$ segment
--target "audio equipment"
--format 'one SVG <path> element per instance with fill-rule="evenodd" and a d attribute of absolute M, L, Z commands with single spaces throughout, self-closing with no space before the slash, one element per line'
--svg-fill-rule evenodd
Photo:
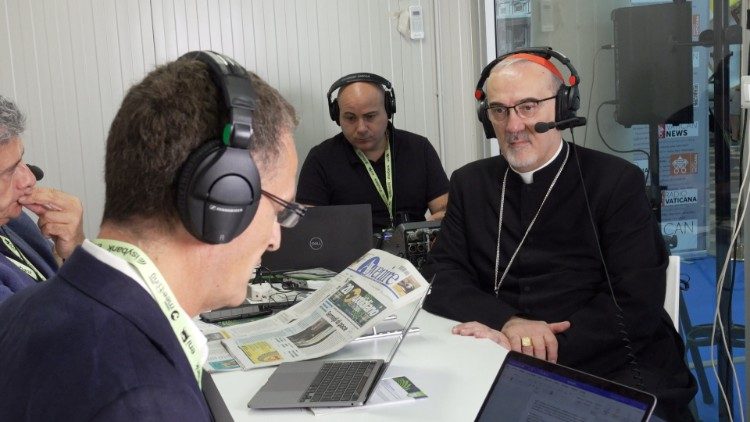
<path fill-rule="evenodd" d="M 390 236 L 384 236 L 381 249 L 393 254 L 407 259 L 419 270 L 424 264 L 435 240 L 440 231 L 440 221 L 424 221 L 422 222 L 412 222 L 399 224 L 394 230 L 389 233 Z"/>
<path fill-rule="evenodd" d="M 27 164 L 27 166 L 34 176 L 37 181 L 39 181 L 43 179 L 44 175 L 44 173 L 42 169 L 37 166 L 29 164 Z"/>
<path fill-rule="evenodd" d="M 575 127 L 582 126 L 586 124 L 586 118 L 582 117 L 575 117 L 570 119 L 566 119 L 558 122 L 539 122 L 534 125 L 534 130 L 538 133 L 544 133 L 552 129 L 569 128 Z"/>
<path fill-rule="evenodd" d="M 221 94 L 229 116 L 229 122 L 224 126 L 223 137 L 210 140 L 191 152 L 177 175 L 177 210 L 186 229 L 199 240 L 211 244 L 228 243 L 244 231 L 250 224 L 260 201 L 261 187 L 258 169 L 248 150 L 253 135 L 252 116 L 256 107 L 257 97 L 245 69 L 231 58 L 211 51 L 194 51 L 185 54 L 178 60 L 197 60 L 207 65 L 212 80 Z"/>
<path fill-rule="evenodd" d="M 483 87 L 495 65 L 507 58 L 516 56 L 520 58 L 532 61 L 545 67 L 560 79 L 564 80 L 561 73 L 549 59 L 554 58 L 568 68 L 569 72 L 568 85 L 562 82 L 555 96 L 555 128 L 560 130 L 585 125 L 585 119 L 579 121 L 575 114 L 580 106 L 580 99 L 579 90 L 580 78 L 576 70 L 567 57 L 549 47 L 531 47 L 516 50 L 498 57 L 488 64 L 482 71 L 475 92 L 475 97 L 480 103 L 478 109 L 478 118 L 482 125 L 487 138 L 495 138 L 496 134 L 487 114 L 489 105 Z M 552 127 L 545 130 L 549 131 Z"/>
<path fill-rule="evenodd" d="M 385 109 L 388 119 L 391 119 L 392 115 L 396 112 L 396 104 L 395 93 L 391 83 L 386 79 L 381 76 L 371 73 L 360 72 L 347 75 L 342 77 L 333 83 L 327 94 L 327 98 L 330 117 L 338 125 L 340 125 L 339 117 L 340 110 L 337 98 L 332 99 L 333 92 L 350 84 L 356 82 L 367 82 L 375 84 L 383 89 L 385 99 L 384 103 Z"/>

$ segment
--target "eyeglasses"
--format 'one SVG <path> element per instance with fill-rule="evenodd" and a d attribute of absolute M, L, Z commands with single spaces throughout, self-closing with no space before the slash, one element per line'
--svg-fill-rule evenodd
<path fill-rule="evenodd" d="M 262 189 L 261 193 L 274 202 L 285 207 L 277 215 L 277 221 L 282 227 L 289 228 L 296 226 L 296 225 L 306 213 L 307 209 L 306 207 L 295 202 L 289 202 Z"/>
<path fill-rule="evenodd" d="M 517 115 L 521 118 L 526 119 L 534 117 L 539 110 L 540 103 L 555 98 L 556 94 L 550 97 L 537 100 L 535 99 L 526 100 L 513 106 L 497 105 L 492 105 L 488 107 L 488 114 L 491 121 L 495 123 L 501 123 L 507 121 L 511 109 L 514 109 Z"/>

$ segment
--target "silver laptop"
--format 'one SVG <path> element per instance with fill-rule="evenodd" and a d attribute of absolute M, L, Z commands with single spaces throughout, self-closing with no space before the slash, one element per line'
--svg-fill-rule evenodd
<path fill-rule="evenodd" d="M 274 272 L 279 271 L 300 270 L 321 267 L 338 273 L 372 248 L 372 213 L 370 204 L 319 206 L 308 208 L 306 214 L 294 228 L 282 228 L 282 239 L 280 247 L 277 251 L 267 252 L 262 256 L 261 265 Z"/>
<path fill-rule="evenodd" d="M 256 409 L 277 408 L 338 407 L 359 406 L 365 403 L 384 374 L 419 312 L 429 291 L 432 281 L 425 294 L 413 311 L 386 359 L 309 361 L 281 363 L 262 388 L 258 391 L 248 403 L 248 407 Z"/>
<path fill-rule="evenodd" d="M 479 422 L 505 420 L 511 421 L 532 420 L 536 421 L 561 420 L 593 420 L 600 422 L 648 421 L 656 404 L 656 397 L 651 394 L 608 380 L 586 373 L 519 353 L 510 351 L 505 359 L 475 420 Z"/>

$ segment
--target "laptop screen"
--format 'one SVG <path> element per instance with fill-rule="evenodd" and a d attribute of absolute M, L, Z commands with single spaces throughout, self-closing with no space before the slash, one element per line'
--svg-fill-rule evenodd
<path fill-rule="evenodd" d="M 551 421 L 594 421 L 631 422 L 647 421 L 655 405 L 656 400 L 654 396 L 598 377 L 511 351 L 507 356 L 477 416 L 476 421 L 518 420 Z"/>
<path fill-rule="evenodd" d="M 261 265 L 272 271 L 300 270 L 321 267 L 338 273 L 366 252 L 372 248 L 372 216 L 370 204 L 319 206 L 308 208 L 306 214 L 295 227 L 281 230 L 281 244 L 278 250 L 265 253 L 261 259 Z"/>

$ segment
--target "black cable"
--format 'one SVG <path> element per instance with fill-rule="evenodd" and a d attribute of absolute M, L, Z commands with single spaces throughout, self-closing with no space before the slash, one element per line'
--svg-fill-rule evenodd
<path fill-rule="evenodd" d="M 589 91 L 589 101 L 587 107 L 586 115 L 587 121 L 590 117 L 591 106 L 593 99 L 593 93 L 594 83 L 596 75 L 596 65 L 598 56 L 601 51 L 605 49 L 609 45 L 605 45 L 598 49 L 595 53 L 592 64 L 592 74 L 590 86 Z M 584 131 L 584 139 L 582 144 L 585 148 L 587 138 L 588 128 L 587 124 Z"/>
<path fill-rule="evenodd" d="M 573 149 L 573 153 L 576 160 L 578 172 L 589 218 L 594 235 L 595 242 L 612 300 L 615 306 L 616 310 L 615 314 L 617 319 L 618 332 L 622 335 L 622 341 L 624 345 L 634 381 L 637 388 L 644 390 L 643 378 L 639 369 L 637 359 L 634 353 L 623 311 L 616 299 L 608 269 L 601 246 L 598 233 L 591 208 L 586 188 L 582 174 L 581 164 L 575 146 L 575 141 L 573 131 L 574 130 L 570 129 L 573 145 L 569 146 Z"/>
<path fill-rule="evenodd" d="M 601 109 L 604 105 L 615 105 L 617 101 L 608 101 L 600 103 L 598 107 L 595 115 L 595 119 L 598 133 L 600 138 L 605 146 L 612 151 L 616 153 L 624 154 L 636 152 L 639 152 L 645 155 L 650 162 L 650 154 L 646 151 L 641 149 L 621 150 L 616 149 L 609 145 L 603 136 L 600 128 L 599 113 Z"/>

